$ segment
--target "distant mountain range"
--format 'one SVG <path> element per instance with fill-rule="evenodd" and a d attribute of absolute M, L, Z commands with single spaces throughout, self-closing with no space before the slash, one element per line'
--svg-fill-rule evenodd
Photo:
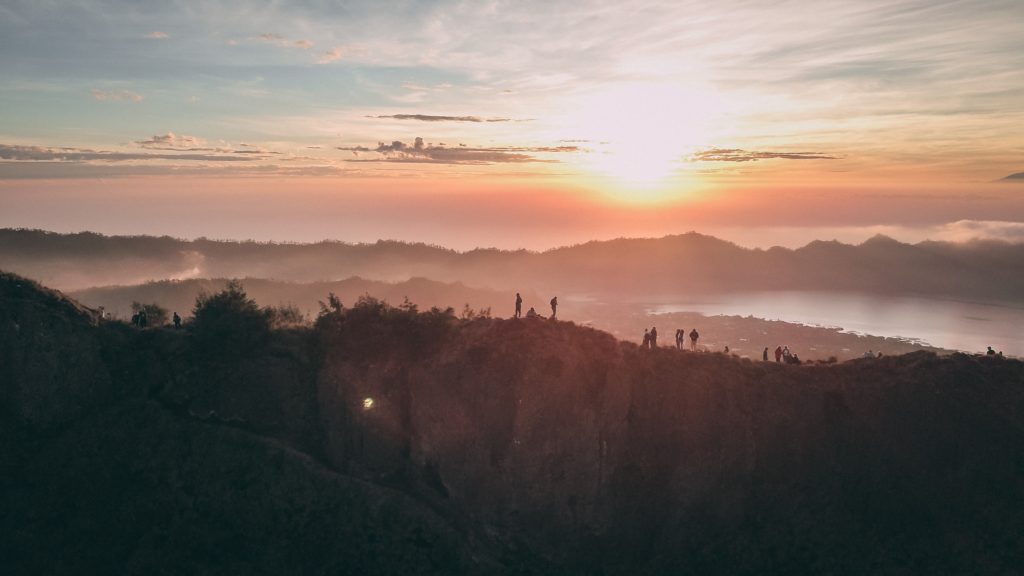
<path fill-rule="evenodd" d="M 95 286 L 136 284 L 151 280 L 199 278 L 262 278 L 296 282 L 337 281 L 355 276 L 376 281 L 400 282 L 416 277 L 498 291 L 533 291 L 539 294 L 586 295 L 604 299 L 639 299 L 668 298 L 681 294 L 771 290 L 818 290 L 920 295 L 961 299 L 1024 301 L 1024 245 L 985 240 L 966 243 L 927 242 L 907 244 L 879 235 L 855 246 L 832 241 L 816 241 L 798 249 L 749 249 L 696 232 L 653 239 L 622 239 L 598 241 L 540 252 L 483 249 L 460 252 L 437 246 L 386 241 L 366 245 L 327 241 L 311 244 L 241 242 L 200 239 L 189 241 L 165 237 L 112 237 L 92 233 L 60 234 L 34 230 L 4 229 L 0 231 L 0 269 L 13 271 L 67 291 Z"/>

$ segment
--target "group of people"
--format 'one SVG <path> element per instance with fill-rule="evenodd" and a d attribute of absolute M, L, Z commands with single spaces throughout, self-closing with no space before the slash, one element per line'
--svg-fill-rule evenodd
<path fill-rule="evenodd" d="M 514 318 L 522 318 L 522 306 L 523 300 L 519 292 L 516 293 Z M 552 319 L 556 318 L 558 302 L 557 296 L 555 296 L 549 302 L 551 309 L 551 317 Z M 526 318 L 544 318 L 543 316 L 536 312 L 535 307 L 530 307 L 526 314 Z"/>
<path fill-rule="evenodd" d="M 643 340 L 641 347 L 647 349 L 655 348 L 658 346 L 657 342 L 658 334 L 655 326 L 649 329 L 645 329 Z M 675 345 L 677 349 L 683 349 L 685 340 L 687 335 L 684 329 L 677 329 L 675 333 Z M 700 336 L 695 327 L 689 334 L 691 351 L 696 351 L 697 347 L 697 343 Z"/>
<path fill-rule="evenodd" d="M 144 309 L 137 312 L 132 316 L 131 321 L 133 325 L 140 328 L 144 328 L 148 326 L 148 318 L 146 313 Z"/>
<path fill-rule="evenodd" d="M 787 346 L 777 346 L 774 352 L 775 360 L 778 364 L 784 362 L 787 364 L 801 364 L 801 361 L 798 356 L 790 351 L 787 344 Z M 769 348 L 765 347 L 763 351 L 763 361 L 767 362 L 769 359 Z"/>
<path fill-rule="evenodd" d="M 133 325 L 140 328 L 148 328 L 149 320 L 144 308 L 132 315 L 131 321 Z M 182 324 L 182 319 L 178 313 L 174 312 L 172 317 L 173 327 L 176 329 L 180 329 Z"/>

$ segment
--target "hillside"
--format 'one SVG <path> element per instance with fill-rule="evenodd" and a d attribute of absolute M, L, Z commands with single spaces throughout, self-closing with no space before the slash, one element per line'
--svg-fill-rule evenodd
<path fill-rule="evenodd" d="M 738 355 L 759 359 L 763 348 L 785 344 L 806 360 L 824 360 L 832 357 L 842 360 L 860 357 L 869 350 L 890 355 L 923 350 L 948 352 L 899 339 L 853 334 L 834 329 L 747 317 L 727 316 L 705 316 L 697 313 L 685 312 L 651 315 L 643 304 L 623 304 L 611 305 L 599 302 L 575 301 L 563 298 L 559 314 L 561 318 L 598 328 L 624 340 L 640 342 L 644 329 L 657 323 L 668 337 L 675 326 L 699 327 L 702 335 L 701 347 L 710 350 L 723 350 L 726 345 Z M 421 279 L 390 283 L 352 278 L 334 282 L 298 283 L 246 278 L 244 285 L 250 296 L 261 306 L 294 305 L 309 318 L 313 318 L 330 292 L 351 305 L 366 294 L 398 306 L 407 299 L 425 308 L 453 308 L 460 317 L 468 306 L 473 312 L 490 310 L 493 316 L 511 316 L 513 309 L 514 293 L 469 288 L 459 283 L 447 284 Z M 107 316 L 124 320 L 131 317 L 133 302 L 154 303 L 170 311 L 177 311 L 188 323 L 198 295 L 223 290 L 227 280 L 191 280 L 151 282 L 134 286 L 97 287 L 68 293 L 92 308 L 102 308 Z M 526 290 L 522 293 L 527 306 L 548 300 Z"/>
<path fill-rule="evenodd" d="M 317 243 L 313 244 L 284 244 L 199 240 L 187 241 L 163 237 L 109 237 L 91 233 L 57 234 L 39 231 L 0 229 L 0 267 L 67 291 L 97 286 L 138 284 L 151 280 L 198 278 L 259 278 L 298 282 L 336 281 L 354 276 L 391 283 L 417 277 L 502 291 L 533 290 L 540 294 L 585 294 L 607 300 L 663 297 L 680 294 L 767 290 L 822 290 L 938 296 L 973 300 L 1002 300 L 1020 303 L 1024 288 L 1024 245 L 993 242 L 905 244 L 880 236 L 856 246 L 832 242 L 814 242 L 800 249 L 747 249 L 697 232 L 654 239 L 623 239 L 588 243 L 539 253 L 480 249 L 462 253 L 434 246 L 381 241 L 374 244 Z"/>
<path fill-rule="evenodd" d="M 212 346 L 202 322 L 187 330 L 146 329 L 96 320 L 88 310 L 15 275 L 0 275 L 0 451 L 4 510 L 0 523 L 0 557 L 5 573 L 302 573 L 571 574 L 1010 573 L 1024 562 L 1024 365 L 1016 360 L 922 353 L 822 366 L 753 362 L 720 354 L 641 349 L 597 330 L 549 320 L 458 319 L 444 313 L 392 308 L 371 300 L 321 316 L 314 328 L 273 332 L 245 347 Z"/>

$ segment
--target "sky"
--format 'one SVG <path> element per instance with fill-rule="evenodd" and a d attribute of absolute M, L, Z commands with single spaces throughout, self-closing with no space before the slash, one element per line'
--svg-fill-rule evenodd
<path fill-rule="evenodd" d="M 619 1 L 223 2 L 7 1 L 0 3 L 0 226 L 69 231 L 291 241 L 400 239 L 467 249 L 477 246 L 540 249 L 595 239 L 702 231 L 749 246 L 798 245 L 817 238 L 857 242 L 879 232 L 908 241 L 990 237 L 1024 242 L 1024 2 L 1017 0 L 925 1 Z"/>

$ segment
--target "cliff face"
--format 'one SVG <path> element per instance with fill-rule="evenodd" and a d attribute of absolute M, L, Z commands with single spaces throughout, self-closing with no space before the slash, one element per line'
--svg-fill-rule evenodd
<path fill-rule="evenodd" d="M 9 276 L 0 281 L 0 349 L 4 355 L 1 397 L 4 507 L 0 557 L 18 572 L 123 571 L 325 573 L 792 573 L 797 572 L 976 573 L 1013 571 L 1024 559 L 1024 364 L 1012 360 L 919 354 L 820 366 L 783 366 L 706 353 L 638 349 L 599 331 L 547 320 L 458 320 L 437 311 L 422 314 L 370 303 L 322 318 L 315 329 L 273 333 L 266 346 L 230 356 L 199 349 L 189 331 L 137 330 L 118 324 L 98 324 L 68 301 Z"/>

